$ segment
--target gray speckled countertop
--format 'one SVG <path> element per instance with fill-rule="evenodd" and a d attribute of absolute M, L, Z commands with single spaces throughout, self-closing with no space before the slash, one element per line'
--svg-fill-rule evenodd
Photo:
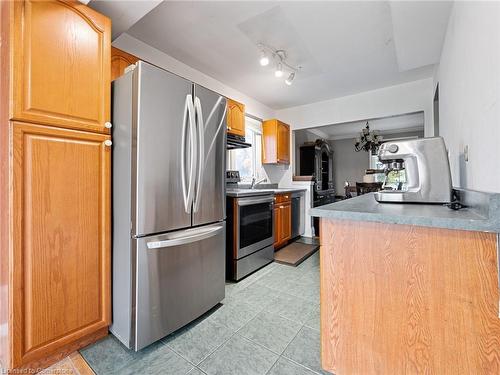
<path fill-rule="evenodd" d="M 271 195 L 284 193 L 303 192 L 307 189 L 293 188 L 257 188 L 253 189 L 239 188 L 232 189 L 228 188 L 226 190 L 226 196 L 233 197 L 257 196 L 262 195 Z"/>
<path fill-rule="evenodd" d="M 373 193 L 310 209 L 309 213 L 316 217 L 361 221 L 370 221 L 397 224 L 404 224 L 451 229 L 479 231 L 500 233 L 500 194 L 478 192 L 469 190 L 458 190 L 461 196 L 461 201 L 469 207 L 456 211 L 442 205 L 424 204 L 377 203 Z"/>

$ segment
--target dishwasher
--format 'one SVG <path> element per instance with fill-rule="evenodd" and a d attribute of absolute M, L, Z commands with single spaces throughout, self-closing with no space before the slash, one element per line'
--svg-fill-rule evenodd
<path fill-rule="evenodd" d="M 303 233 L 303 229 L 301 231 L 301 227 L 303 228 L 302 221 L 301 197 L 303 196 L 303 192 L 293 192 L 291 198 L 291 238 L 293 239 L 299 236 Z"/>

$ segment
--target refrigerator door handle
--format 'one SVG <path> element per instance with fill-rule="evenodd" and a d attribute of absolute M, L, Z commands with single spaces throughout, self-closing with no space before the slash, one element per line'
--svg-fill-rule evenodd
<path fill-rule="evenodd" d="M 224 124 L 226 117 L 227 107 L 228 106 L 224 105 L 224 111 L 221 117 L 221 119 L 218 126 L 214 136 L 210 145 L 207 154 L 206 152 L 207 158 L 211 152 L 217 139 L 217 137 L 219 133 L 223 128 L 225 124 Z M 222 95 L 218 100 L 216 104 L 214 106 L 207 120 L 207 124 L 209 122 L 220 103 L 223 99 Z"/>
<path fill-rule="evenodd" d="M 194 192 L 194 186 L 196 154 L 197 151 L 194 144 L 196 138 L 195 133 L 195 118 L 192 95 L 186 95 L 182 133 L 181 158 L 181 178 L 183 193 L 185 212 L 187 213 L 191 213 L 191 208 Z M 186 175 L 186 160 L 187 156 L 186 147 L 186 138 L 187 130 L 189 130 L 190 158 L 189 172 L 189 176 Z M 189 181 L 185 182 L 187 177 L 189 177 Z"/>
<path fill-rule="evenodd" d="M 194 108 L 196 116 L 197 137 L 198 145 L 198 159 L 196 185 L 194 199 L 194 204 L 193 211 L 198 212 L 200 204 L 201 198 L 201 189 L 203 181 L 203 173 L 205 162 L 205 154 L 204 149 L 205 137 L 204 135 L 205 125 L 203 117 L 201 102 L 199 98 L 195 96 L 194 103 Z"/>
<path fill-rule="evenodd" d="M 187 235 L 172 234 L 170 238 L 160 241 L 152 241 L 147 243 L 147 249 L 155 249 L 171 247 L 176 246 L 183 245 L 199 241 L 210 238 L 217 235 L 224 229 L 224 225 L 217 225 L 215 226 L 211 226 L 207 228 L 199 228 L 191 230 L 186 230 L 190 233 Z"/>

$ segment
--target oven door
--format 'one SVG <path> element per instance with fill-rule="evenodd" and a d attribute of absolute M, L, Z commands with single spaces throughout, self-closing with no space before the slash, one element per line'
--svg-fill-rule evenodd
<path fill-rule="evenodd" d="M 237 260 L 265 247 L 273 244 L 274 240 L 274 216 L 273 214 L 274 200 L 273 196 L 253 197 L 238 198 L 237 203 L 237 207 L 236 224 L 238 229 L 236 241 L 237 243 Z"/>

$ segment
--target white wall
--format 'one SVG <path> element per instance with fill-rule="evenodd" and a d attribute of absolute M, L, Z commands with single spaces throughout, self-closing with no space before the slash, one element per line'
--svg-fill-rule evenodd
<path fill-rule="evenodd" d="M 440 62 L 434 82 L 439 82 L 439 107 L 440 133 L 445 139 L 450 155 L 453 184 L 465 188 L 485 191 L 500 192 L 500 149 L 498 142 L 500 135 L 500 2 L 455 2 L 450 17 Z M 464 161 L 463 152 L 465 145 L 469 145 L 469 162 Z"/>
<path fill-rule="evenodd" d="M 433 94 L 433 78 L 430 78 L 364 92 L 357 94 L 276 111 L 276 117 L 289 124 L 293 130 L 309 128 L 346 122 L 385 117 L 423 111 L 424 115 L 424 133 L 426 137 L 433 136 L 433 122 L 432 103 L 429 99 Z M 294 168 L 290 167 L 276 166 L 266 166 L 267 175 L 273 176 L 271 181 L 287 188 L 291 185 Z M 292 133 L 290 149 L 292 151 L 291 162 L 294 166 L 296 154 L 294 144 L 294 137 Z"/>
<path fill-rule="evenodd" d="M 267 106 L 244 94 L 197 70 L 179 61 L 157 49 L 127 34 L 123 34 L 111 43 L 116 47 L 127 52 L 178 75 L 235 100 L 244 103 L 246 107 L 246 113 L 262 119 L 275 118 L 275 111 Z"/>
<path fill-rule="evenodd" d="M 277 118 L 291 125 L 293 129 L 299 129 L 374 118 L 378 118 L 415 112 L 424 111 L 426 136 L 432 136 L 432 105 L 428 99 L 432 92 L 433 86 L 433 78 L 426 79 L 364 92 L 357 94 L 309 104 L 276 111 Z"/>

